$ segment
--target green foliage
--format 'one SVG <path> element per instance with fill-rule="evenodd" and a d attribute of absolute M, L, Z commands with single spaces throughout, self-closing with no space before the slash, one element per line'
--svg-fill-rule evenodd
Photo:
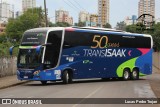
<path fill-rule="evenodd" d="M 142 33 L 142 30 L 140 26 L 134 25 L 128 25 L 127 27 L 126 25 L 126 30 L 127 32 L 136 33 Z"/>
<path fill-rule="evenodd" d="M 155 51 L 160 51 L 160 23 L 156 24 L 155 23 L 151 29 L 146 29 L 145 26 L 140 23 L 137 23 L 137 25 L 130 25 L 126 26 L 126 31 L 128 32 L 135 33 L 139 33 L 148 34 L 152 35 L 154 43 L 154 48 L 157 50 Z"/>
<path fill-rule="evenodd" d="M 56 25 L 54 23 L 50 22 L 48 23 L 49 27 L 55 27 Z"/>
<path fill-rule="evenodd" d="M 1 33 L 3 34 L 0 34 L 0 43 L 7 42 L 7 37 L 5 33 Z"/>
<path fill-rule="evenodd" d="M 71 25 L 65 22 L 58 22 L 54 25 L 57 27 L 67 27 L 71 26 Z"/>
<path fill-rule="evenodd" d="M 29 9 L 22 15 L 16 19 L 10 19 L 6 27 L 6 33 L 8 37 L 9 37 L 11 41 L 15 40 L 19 42 L 21 38 L 23 33 L 27 30 L 32 28 L 41 27 L 39 26 L 44 26 L 44 17 L 43 19 L 44 15 L 43 12 L 41 8 L 35 8 L 33 9 Z"/>
<path fill-rule="evenodd" d="M 112 26 L 108 23 L 107 22 L 104 26 L 104 28 L 112 28 Z"/>
<path fill-rule="evenodd" d="M 9 19 L 8 23 L 6 27 L 5 33 L 1 34 L 0 37 L 0 57 L 6 56 L 10 56 L 9 53 L 9 47 L 19 44 L 23 34 L 26 30 L 38 27 L 43 27 L 45 25 L 44 14 L 43 10 L 40 8 L 36 8 L 32 9 L 28 9 L 25 13 L 24 11 L 24 14 L 15 19 Z M 18 51 L 18 48 L 15 48 L 13 52 L 13 55 L 17 55 Z"/>
<path fill-rule="evenodd" d="M 155 47 L 157 51 L 160 51 L 160 23 L 159 23 L 155 25 L 154 26 L 154 32 L 152 36 L 153 36 L 154 44 Z"/>
<path fill-rule="evenodd" d="M 87 26 L 86 25 L 85 22 L 78 22 L 80 23 L 75 23 L 74 26 L 83 27 Z"/>
<path fill-rule="evenodd" d="M 71 26 L 71 25 L 65 22 L 58 22 L 55 24 L 54 24 L 51 22 L 49 22 L 49 27 L 67 27 Z"/>
<path fill-rule="evenodd" d="M 0 43 L 0 57 L 9 57 L 10 56 L 9 53 L 9 49 L 13 44 L 9 42 L 3 42 L 5 43 Z M 13 55 L 17 55 L 18 51 L 18 48 L 14 50 Z"/>
<path fill-rule="evenodd" d="M 86 26 L 85 22 L 79 22 L 78 25 L 80 27 L 85 27 Z"/>
<path fill-rule="evenodd" d="M 118 22 L 116 26 L 117 31 L 118 30 L 122 30 L 125 31 L 126 29 L 126 25 L 124 21 L 120 21 L 122 22 Z"/>

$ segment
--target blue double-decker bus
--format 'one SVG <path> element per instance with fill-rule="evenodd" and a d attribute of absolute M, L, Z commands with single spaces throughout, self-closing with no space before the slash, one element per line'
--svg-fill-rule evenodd
<path fill-rule="evenodd" d="M 24 32 L 22 40 L 19 46 L 19 53 L 17 57 L 17 76 L 19 80 L 26 80 L 41 81 L 42 84 L 46 84 L 48 80 L 49 81 L 54 81 L 62 80 L 66 84 L 71 83 L 73 79 L 98 78 L 106 79 L 107 78 L 122 78 L 125 80 L 130 80 L 128 79 L 137 80 L 141 76 L 152 74 L 152 53 L 153 41 L 151 35 L 130 33 L 111 29 L 84 27 L 80 28 L 76 27 L 49 27 L 47 28 L 37 28 L 28 30 Z M 10 48 L 10 53 L 12 53 L 14 46 Z"/>

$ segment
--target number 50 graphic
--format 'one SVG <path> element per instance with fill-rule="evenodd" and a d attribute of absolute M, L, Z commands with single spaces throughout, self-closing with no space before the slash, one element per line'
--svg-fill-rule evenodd
<path fill-rule="evenodd" d="M 108 37 L 106 36 L 95 35 L 93 39 L 93 42 L 97 44 L 95 46 L 91 46 L 91 48 L 105 48 L 108 43 Z M 105 40 L 105 45 L 103 47 L 102 44 L 102 40 Z"/>

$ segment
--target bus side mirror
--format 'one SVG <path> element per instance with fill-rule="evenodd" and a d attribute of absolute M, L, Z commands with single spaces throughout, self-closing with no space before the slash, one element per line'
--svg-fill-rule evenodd
<path fill-rule="evenodd" d="M 14 48 L 20 46 L 18 45 L 14 46 L 13 46 L 9 48 L 9 52 L 11 56 L 13 54 L 13 50 Z"/>
<path fill-rule="evenodd" d="M 9 48 L 9 52 L 11 56 L 13 54 L 13 50 L 14 46 L 13 46 Z"/>
<path fill-rule="evenodd" d="M 36 53 L 39 54 L 42 47 L 42 45 L 40 45 L 36 47 Z"/>

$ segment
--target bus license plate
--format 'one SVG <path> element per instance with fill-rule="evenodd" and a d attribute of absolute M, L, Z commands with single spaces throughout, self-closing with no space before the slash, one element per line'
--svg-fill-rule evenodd
<path fill-rule="evenodd" d="M 28 78 L 28 76 L 24 76 L 24 78 Z"/>

